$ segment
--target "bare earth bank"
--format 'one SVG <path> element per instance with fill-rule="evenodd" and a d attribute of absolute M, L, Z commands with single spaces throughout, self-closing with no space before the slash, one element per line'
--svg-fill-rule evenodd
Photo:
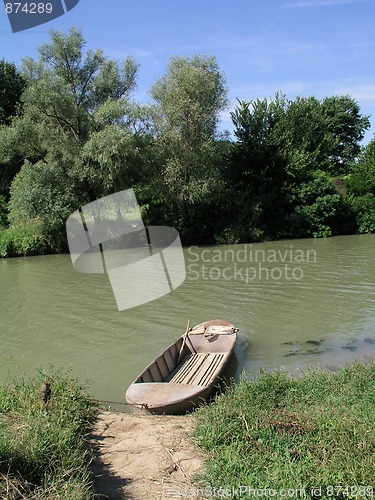
<path fill-rule="evenodd" d="M 135 415 L 107 411 L 101 413 L 90 437 L 90 441 L 95 451 L 95 459 L 93 463 L 93 469 L 96 477 L 95 486 L 100 498 L 123 499 L 151 499 L 186 498 L 194 487 L 191 482 L 191 478 L 201 469 L 205 457 L 193 443 L 192 436 L 194 425 L 194 416 L 169 416 Z"/>

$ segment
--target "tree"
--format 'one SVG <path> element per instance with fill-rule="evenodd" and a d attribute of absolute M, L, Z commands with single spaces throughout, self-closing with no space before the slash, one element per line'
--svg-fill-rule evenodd
<path fill-rule="evenodd" d="M 226 172 L 227 182 L 229 186 L 229 193 L 227 197 L 231 204 L 231 211 L 227 217 L 236 222 L 232 228 L 233 233 L 240 241 L 257 240 L 271 237 L 277 237 L 280 233 L 280 224 L 283 219 L 286 201 L 283 192 L 286 176 L 286 161 L 282 146 L 286 140 L 284 131 L 282 127 L 287 103 L 285 96 L 277 94 L 275 100 L 268 103 L 267 99 L 250 101 L 239 101 L 236 110 L 230 114 L 235 127 L 234 133 L 239 141 L 233 146 L 232 160 L 229 164 Z"/>
<path fill-rule="evenodd" d="M 363 150 L 357 161 L 353 163 L 352 172 L 344 178 L 344 182 L 348 190 L 348 197 L 350 205 L 355 215 L 356 228 L 359 233 L 366 233 L 375 232 L 375 138 L 373 138 Z"/>
<path fill-rule="evenodd" d="M 57 145 L 58 149 L 62 140 L 74 148 L 73 157 L 92 132 L 101 128 L 102 107 L 112 103 L 111 114 L 118 119 L 121 115 L 121 105 L 127 99 L 134 88 L 137 65 L 129 58 L 121 65 L 116 61 L 107 59 L 101 50 L 89 51 L 83 56 L 85 42 L 81 33 L 73 28 L 68 35 L 52 31 L 50 43 L 44 45 L 39 49 L 40 55 L 39 62 L 27 58 L 23 64 L 23 73 L 29 85 L 23 96 L 25 111 L 25 119 L 38 124 L 38 132 L 36 140 L 42 153 L 47 149 L 51 151 L 51 144 Z M 100 119 L 95 119 L 98 114 Z"/>
<path fill-rule="evenodd" d="M 0 124 L 10 125 L 12 117 L 16 115 L 22 93 L 25 87 L 25 81 L 13 63 L 7 62 L 3 58 L 0 62 Z"/>
<path fill-rule="evenodd" d="M 130 186 L 124 186 L 131 176 L 123 173 L 128 167 L 128 159 L 134 156 L 132 149 L 136 149 L 134 127 L 136 123 L 129 98 L 135 86 L 137 66 L 129 57 L 122 63 L 106 58 L 101 50 L 84 52 L 85 42 L 81 33 L 73 28 L 68 35 L 52 31 L 50 43 L 45 44 L 39 49 L 40 57 L 37 61 L 30 59 L 25 60 L 22 67 L 23 75 L 27 82 L 27 87 L 22 96 L 23 112 L 15 118 L 4 139 L 4 150 L 21 156 L 26 160 L 11 187 L 10 219 L 15 224 L 32 219 L 40 219 L 49 235 L 60 235 L 65 233 L 64 228 L 66 217 L 81 205 L 112 192 Z"/>
<path fill-rule="evenodd" d="M 277 93 L 274 100 L 241 101 L 232 115 L 237 142 L 234 146 L 233 159 L 227 177 L 240 203 L 233 202 L 231 219 L 236 211 L 240 214 L 234 232 L 240 235 L 240 239 L 273 238 L 292 236 L 327 235 L 337 233 L 346 216 L 340 223 L 340 212 L 345 210 L 333 182 L 338 175 L 343 175 L 351 170 L 353 161 L 360 149 L 359 143 L 369 125 L 368 118 L 361 115 L 358 104 L 349 96 L 325 98 L 322 102 L 314 98 L 296 98 L 293 102 Z M 246 217 L 251 222 L 246 227 Z M 249 218 L 249 213 L 257 215 Z"/>
<path fill-rule="evenodd" d="M 14 117 L 20 109 L 22 92 L 24 91 L 26 83 L 14 64 L 0 59 L 0 192 L 7 197 L 9 193 L 9 187 L 12 180 L 21 167 L 21 156 L 16 154 L 11 154 L 5 144 L 9 142 L 9 136 L 8 129 Z"/>
<path fill-rule="evenodd" d="M 329 170 L 332 175 L 342 175 L 347 173 L 350 166 L 353 161 L 359 154 L 361 150 L 360 144 L 364 137 L 366 130 L 370 128 L 369 117 L 360 115 L 360 106 L 351 96 L 332 96 L 324 99 L 321 103 L 321 108 L 326 126 L 327 134 L 333 138 L 329 161 Z"/>
<path fill-rule="evenodd" d="M 220 113 L 225 107 L 227 103 L 227 92 L 224 76 L 220 70 L 214 57 L 196 55 L 192 58 L 176 57 L 171 59 L 166 72 L 160 80 L 156 82 L 151 91 L 152 96 L 157 104 L 159 112 L 158 127 L 159 131 L 158 140 L 164 155 L 164 179 L 171 192 L 179 202 L 196 202 L 213 188 L 215 159 L 215 141 L 218 135 L 217 129 Z"/>
<path fill-rule="evenodd" d="M 357 161 L 352 163 L 352 172 L 345 177 L 345 182 L 348 187 L 350 192 L 356 194 L 365 194 L 370 191 L 375 196 L 375 138 L 373 138 L 363 150 Z"/>

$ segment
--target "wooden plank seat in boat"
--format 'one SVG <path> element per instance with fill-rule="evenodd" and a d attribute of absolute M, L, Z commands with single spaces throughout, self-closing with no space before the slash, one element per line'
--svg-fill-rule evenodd
<path fill-rule="evenodd" d="M 183 364 L 179 367 L 177 371 L 168 382 L 174 384 L 183 384 L 207 386 L 211 383 L 220 364 L 226 353 L 196 353 L 198 354 L 193 354 L 187 358 Z"/>
<path fill-rule="evenodd" d="M 234 349 L 237 329 L 230 323 L 223 320 L 217 319 L 204 322 L 191 329 L 189 322 L 185 333 L 170 345 L 145 368 L 129 387 L 126 393 L 126 400 L 135 412 L 145 409 L 151 413 L 158 414 L 182 414 L 195 408 L 204 402 L 206 402 L 213 391 Z"/>

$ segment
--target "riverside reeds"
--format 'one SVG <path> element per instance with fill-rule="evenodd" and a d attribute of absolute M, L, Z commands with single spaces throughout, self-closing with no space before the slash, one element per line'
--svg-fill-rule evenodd
<path fill-rule="evenodd" d="M 313 370 L 298 378 L 293 378 L 280 371 L 271 374 L 263 372 L 254 380 L 248 381 L 243 377 L 240 383 L 231 387 L 211 405 L 204 407 L 197 412 L 198 422 L 197 436 L 200 446 L 209 454 L 204 481 L 213 493 L 213 488 L 227 498 L 234 498 L 240 494 L 243 499 L 258 496 L 319 498 L 324 499 L 372 498 L 375 493 L 375 362 L 366 364 L 356 363 L 342 368 L 336 372 Z"/>
<path fill-rule="evenodd" d="M 92 482 L 90 467 L 91 455 L 84 438 L 96 416 L 96 405 L 93 399 L 87 395 L 81 385 L 74 379 L 57 371 L 49 374 L 51 378 L 52 396 L 49 409 L 41 410 L 39 395 L 41 386 L 45 379 L 45 375 L 40 374 L 31 380 L 16 379 L 12 384 L 0 388 L 0 498 L 12 500 L 21 498 L 34 499 L 88 499 L 93 497 Z"/>

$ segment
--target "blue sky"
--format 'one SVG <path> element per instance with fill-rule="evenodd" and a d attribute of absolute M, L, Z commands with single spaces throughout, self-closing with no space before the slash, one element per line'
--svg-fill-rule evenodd
<path fill-rule="evenodd" d="M 141 102 L 150 101 L 149 92 L 152 85 L 164 72 L 171 56 L 191 56 L 197 53 L 216 56 L 218 64 L 226 76 L 232 110 L 236 99 L 270 98 L 279 90 L 292 99 L 297 95 L 321 98 L 332 95 L 350 94 L 360 103 L 362 114 L 371 115 L 372 128 L 366 135 L 365 142 L 371 139 L 375 131 L 375 67 L 374 63 L 375 45 L 375 0 L 188 0 L 139 0 L 131 2 L 124 0 L 80 0 L 79 4 L 67 14 L 47 24 L 19 33 L 12 33 L 4 10 L 0 9 L 0 58 L 19 64 L 24 56 L 38 57 L 37 48 L 49 39 L 50 29 L 67 32 L 74 25 L 82 30 L 90 49 L 101 48 L 110 57 L 120 59 L 130 55 L 140 64 L 137 90 L 133 98 Z M 231 129 L 229 109 L 223 113 L 221 127 Z"/>

